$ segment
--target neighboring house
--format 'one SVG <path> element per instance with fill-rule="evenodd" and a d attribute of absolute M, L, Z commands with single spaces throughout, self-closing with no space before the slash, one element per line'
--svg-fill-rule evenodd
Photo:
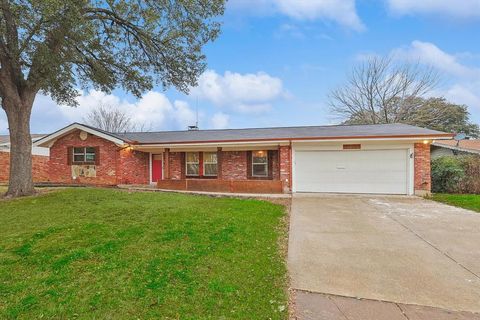
<path fill-rule="evenodd" d="M 448 140 L 436 141 L 432 143 L 431 148 L 431 158 L 437 158 L 443 156 L 470 155 L 471 154 L 480 155 L 480 139 L 470 139 L 468 140 L 461 140 L 457 141 L 453 140 Z"/>
<path fill-rule="evenodd" d="M 32 155 L 33 177 L 36 182 L 48 181 L 49 179 L 48 174 L 49 176 L 49 149 L 44 147 L 32 146 Z M 10 139 L 8 135 L 0 135 L 0 182 L 4 183 L 8 181 L 9 177 L 10 163 Z M 38 141 L 37 140 L 47 135 L 44 134 L 32 134 L 31 137 L 33 142 Z"/>
<path fill-rule="evenodd" d="M 401 124 L 373 125 L 292 127 L 239 129 L 117 133 L 106 132 L 83 124 L 74 123 L 38 140 L 34 145 L 50 148 L 50 181 L 60 183 L 80 183 L 102 185 L 135 184 L 155 184 L 162 189 L 257 193 L 308 192 L 410 194 L 424 194 L 430 192 L 430 142 L 435 139 L 452 139 L 452 134 Z"/>
<path fill-rule="evenodd" d="M 0 135 L 0 151 L 9 152 L 10 152 L 10 139 L 9 135 Z M 49 149 L 44 147 L 32 146 L 32 154 L 34 155 L 45 156 L 49 157 Z M 43 137 L 47 135 L 44 134 L 31 134 L 32 139 L 32 143 Z"/>

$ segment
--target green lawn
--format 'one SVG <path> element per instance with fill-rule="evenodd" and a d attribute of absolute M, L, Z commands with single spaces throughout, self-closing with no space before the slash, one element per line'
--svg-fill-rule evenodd
<path fill-rule="evenodd" d="M 480 212 L 480 195 L 468 194 L 433 194 L 432 197 L 433 200 L 445 203 L 451 205 L 475 211 Z"/>
<path fill-rule="evenodd" d="M 68 189 L 19 200 L 0 201 L 0 318 L 37 319 L 193 319 L 201 318 L 224 319 L 287 319 L 287 284 L 285 260 L 282 251 L 286 234 L 285 211 L 282 206 L 255 200 L 226 199 L 163 193 L 129 193 L 125 191 L 102 189 Z"/>

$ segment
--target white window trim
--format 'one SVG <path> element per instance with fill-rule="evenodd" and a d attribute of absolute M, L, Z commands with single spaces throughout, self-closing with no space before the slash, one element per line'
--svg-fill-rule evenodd
<path fill-rule="evenodd" d="M 268 177 L 269 173 L 268 171 L 269 163 L 268 151 L 266 150 L 258 150 L 265 152 L 266 162 L 267 163 L 254 163 L 254 156 L 252 151 L 252 157 L 251 162 L 252 166 L 251 167 L 252 173 L 252 177 L 261 177 L 263 178 Z M 264 165 L 266 166 L 265 175 L 255 175 L 254 172 L 254 165 Z"/>
<path fill-rule="evenodd" d="M 203 175 L 209 177 L 214 177 L 218 176 L 218 156 L 217 152 L 203 152 Z M 207 164 L 215 164 L 217 167 L 216 174 L 206 174 L 205 165 Z M 205 155 L 206 153 L 210 153 L 217 154 L 217 161 L 215 162 L 209 162 L 205 161 Z"/>
<path fill-rule="evenodd" d="M 200 176 L 200 152 L 186 152 L 185 155 L 185 176 Z M 188 164 L 197 164 L 199 169 L 197 174 L 189 174 L 188 171 Z M 189 162 L 187 161 L 187 157 L 188 153 L 196 153 L 198 156 L 198 162 Z"/>

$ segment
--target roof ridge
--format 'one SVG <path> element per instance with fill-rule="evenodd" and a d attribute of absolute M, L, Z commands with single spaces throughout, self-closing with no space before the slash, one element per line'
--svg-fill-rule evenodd
<path fill-rule="evenodd" d="M 382 126 L 399 125 L 412 126 L 412 125 L 401 123 L 389 123 L 385 124 L 344 124 L 322 125 L 316 125 L 294 126 L 286 126 L 264 127 L 260 127 L 238 128 L 212 129 L 188 130 L 170 130 L 148 131 L 134 131 L 120 132 L 117 134 L 131 134 L 146 133 L 146 134 L 150 133 L 181 132 L 197 132 L 202 131 L 200 132 L 211 131 L 222 131 L 245 130 L 257 130 L 261 129 L 265 130 L 272 129 L 280 129 L 303 128 L 317 128 L 340 127 L 350 127 L 357 126 L 361 127 L 372 126 Z"/>

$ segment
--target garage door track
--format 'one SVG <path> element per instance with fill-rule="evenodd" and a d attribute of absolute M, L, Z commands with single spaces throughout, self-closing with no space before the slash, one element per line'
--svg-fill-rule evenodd
<path fill-rule="evenodd" d="M 327 310 L 329 305 L 340 314 L 339 319 L 363 319 L 347 317 L 345 313 L 359 307 L 358 301 L 363 301 L 363 307 L 371 310 L 381 302 L 392 302 L 393 306 L 387 307 L 407 319 L 424 319 L 414 316 L 426 312 L 430 318 L 447 319 L 479 319 L 480 301 L 480 214 L 415 197 L 397 196 L 308 195 L 295 195 L 292 204 L 288 260 L 292 288 L 297 290 L 297 304 L 300 319 L 323 319 L 315 307 L 324 304 L 323 311 Z M 439 315 L 431 317 L 431 313 L 438 309 Z M 445 312 L 456 317 L 444 318 Z M 417 311 L 417 305 L 428 309 Z M 349 297 L 362 299 L 349 301 Z M 326 319 L 338 319 L 330 315 Z"/>

